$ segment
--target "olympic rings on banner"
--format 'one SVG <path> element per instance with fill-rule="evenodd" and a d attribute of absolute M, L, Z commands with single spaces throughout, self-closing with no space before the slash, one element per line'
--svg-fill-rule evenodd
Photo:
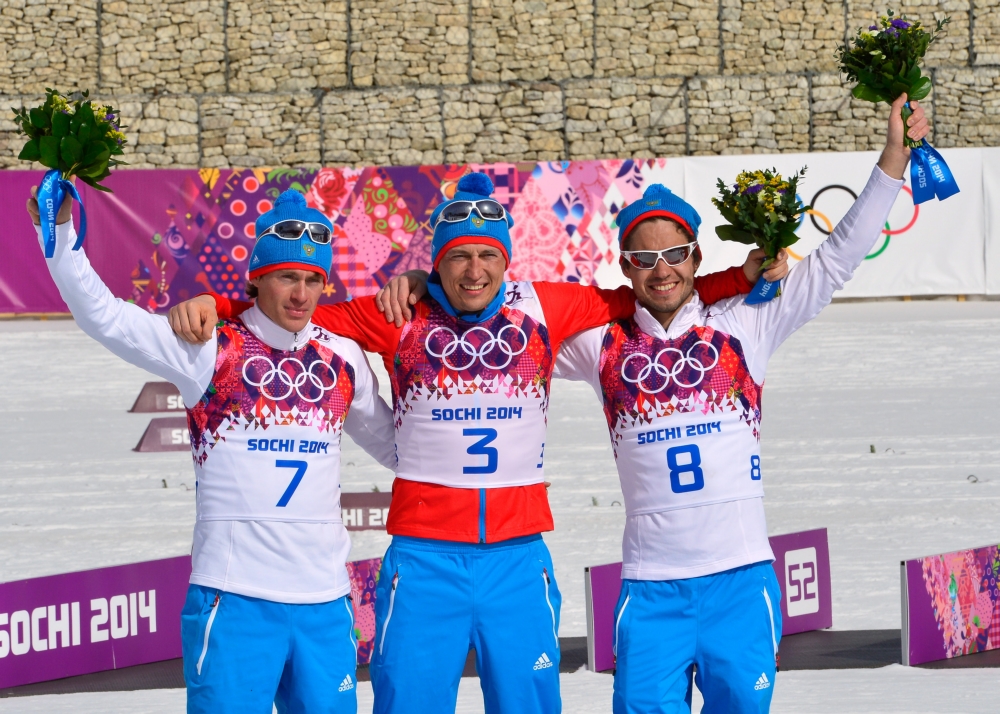
<path fill-rule="evenodd" d="M 441 360 L 445 366 L 454 371 L 461 371 L 471 368 L 478 359 L 484 367 L 494 370 L 502 370 L 510 364 L 514 357 L 524 352 L 527 346 L 528 338 L 525 332 L 517 325 L 509 324 L 501 328 L 495 336 L 485 327 L 475 326 L 463 333 L 461 337 L 448 327 L 439 326 L 429 331 L 425 343 L 425 348 L 428 354 Z M 439 332 L 450 336 L 447 342 L 437 353 L 432 345 L 434 335 Z M 498 348 L 505 357 L 500 364 L 491 364 L 486 357 Z M 466 338 L 478 332 L 484 334 L 479 348 Z M 520 346 L 516 347 L 503 337 L 506 330 L 513 330 L 512 338 L 520 341 Z M 449 359 L 459 351 L 462 364 L 453 364 Z"/>
<path fill-rule="evenodd" d="M 243 368 L 243 377 L 247 384 L 259 388 L 264 396 L 277 401 L 285 399 L 291 395 L 294 390 L 302 400 L 312 403 L 318 402 L 337 386 L 337 375 L 333 367 L 322 360 L 314 360 L 307 369 L 299 359 L 289 357 L 283 358 L 276 367 L 271 359 L 264 355 L 256 355 L 245 361 Z M 254 381 L 249 371 L 250 365 L 260 359 L 266 366 L 258 381 Z M 279 387 L 283 384 L 286 388 L 283 394 L 279 395 L 269 393 L 267 388 L 274 383 L 276 378 Z M 312 398 L 303 393 L 301 389 L 307 382 L 311 385 L 307 391 L 319 390 L 319 396 Z M 301 371 L 293 377 L 284 370 L 286 363 Z M 327 375 L 333 383 L 325 384 L 322 372 L 324 367 L 327 371 Z M 321 373 L 315 372 L 318 365 Z"/>
<path fill-rule="evenodd" d="M 814 209 L 818 198 L 824 193 L 831 190 L 842 190 L 849 194 L 853 200 L 857 200 L 857 194 L 847 186 L 832 184 L 818 190 L 809 204 L 813 207 L 806 211 L 814 227 L 822 234 L 828 236 L 833 232 L 834 226 L 831 220 L 821 212 Z M 883 243 L 876 250 L 865 257 L 868 261 L 881 255 L 888 247 L 892 236 L 899 235 L 908 231 L 914 226 L 919 216 L 919 205 L 914 204 L 914 211 L 908 223 L 900 229 L 892 229 L 887 221 L 882 233 L 885 237 Z M 802 261 L 803 257 L 790 249 L 785 249 L 791 258 Z M 905 185 L 901 188 L 912 198 L 912 190 Z M 825 225 L 825 229 L 816 221 L 818 217 Z M 799 227 L 804 221 L 804 217 L 800 217 Z"/>
<path fill-rule="evenodd" d="M 647 394 L 654 394 L 663 390 L 672 380 L 680 387 L 691 388 L 700 384 L 707 373 L 719 363 L 719 353 L 716 347 L 707 341 L 699 340 L 689 348 L 687 354 L 676 348 L 670 347 L 664 348 L 652 359 L 644 353 L 637 352 L 626 357 L 622 364 L 621 376 L 624 381 L 637 385 L 640 390 Z M 713 351 L 712 364 L 704 364 L 699 356 L 692 355 L 701 344 Z M 627 367 L 632 359 L 644 359 L 645 363 L 633 378 L 628 376 Z M 644 383 L 654 372 L 664 379 L 664 384 L 656 389 L 648 389 Z M 699 372 L 697 380 L 689 384 L 680 380 L 679 377 L 687 368 Z M 661 362 L 661 358 L 668 353 L 674 353 L 679 357 L 669 367 Z"/>

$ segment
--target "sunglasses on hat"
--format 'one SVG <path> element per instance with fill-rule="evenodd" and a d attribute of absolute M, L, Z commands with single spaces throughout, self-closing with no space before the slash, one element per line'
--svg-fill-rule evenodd
<path fill-rule="evenodd" d="M 454 223 L 463 221 L 469 218 L 472 213 L 477 214 L 481 219 L 493 221 L 505 220 L 506 212 L 503 206 L 497 201 L 490 198 L 476 201 L 459 200 L 448 204 L 444 207 L 434 226 L 442 222 Z"/>
<path fill-rule="evenodd" d="M 308 233 L 311 241 L 321 245 L 331 244 L 332 238 L 332 232 L 329 227 L 321 223 L 313 223 L 290 219 L 285 219 L 271 226 L 257 237 L 257 241 L 268 235 L 272 235 L 279 239 L 292 241 L 301 239 L 304 234 Z"/>
<path fill-rule="evenodd" d="M 687 261 L 695 251 L 698 245 L 697 240 L 686 244 L 657 251 L 621 251 L 621 255 L 633 266 L 642 270 L 653 270 L 658 262 L 661 259 L 667 266 L 677 266 Z"/>

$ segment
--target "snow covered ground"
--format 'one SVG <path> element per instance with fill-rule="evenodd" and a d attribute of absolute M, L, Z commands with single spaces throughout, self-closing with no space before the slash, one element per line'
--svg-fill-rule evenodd
<path fill-rule="evenodd" d="M 825 526 L 829 529 L 835 628 L 899 628 L 899 563 L 900 559 L 1000 541 L 1000 445 L 995 412 L 1000 393 L 1000 302 L 916 302 L 836 304 L 789 340 L 772 360 L 764 394 L 763 461 L 769 529 L 774 534 Z M 150 417 L 125 413 L 149 375 L 125 364 L 85 337 L 71 321 L 0 323 L 0 582 L 188 553 L 194 509 L 190 461 L 185 453 L 139 454 L 132 452 Z M 553 389 L 545 463 L 557 531 L 546 535 L 564 597 L 561 636 L 585 635 L 583 566 L 620 560 L 621 497 L 602 414 L 589 386 L 557 382 Z M 774 711 L 946 711 L 987 682 L 1000 685 L 998 670 L 924 672 L 894 667 L 876 671 L 781 672 Z M 79 695 L 0 701 L 1 711 L 181 711 L 182 692 Z M 566 712 L 609 711 L 610 677 L 582 672 L 564 676 Z M 389 489 L 392 476 L 350 443 L 345 447 L 344 490 Z M 389 541 L 382 532 L 355 533 L 353 558 L 379 556 Z M 463 711 L 476 711 L 475 680 L 463 681 Z"/>

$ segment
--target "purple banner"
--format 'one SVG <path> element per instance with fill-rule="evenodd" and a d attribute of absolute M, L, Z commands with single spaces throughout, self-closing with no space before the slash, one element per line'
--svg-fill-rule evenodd
<path fill-rule="evenodd" d="M 782 591 L 781 611 L 783 636 L 832 627 L 831 579 L 827 530 L 823 528 L 809 531 L 777 536 L 768 538 L 776 560 L 772 563 Z"/>
<path fill-rule="evenodd" d="M 171 558 L 0 584 L 0 689 L 181 657 L 180 619 L 191 571 L 191 556 Z M 358 664 L 367 664 L 370 660 L 375 634 L 374 601 L 382 558 L 347 562 L 355 620 L 355 637 L 358 643 Z"/>
<path fill-rule="evenodd" d="M 993 545 L 910 560 L 903 563 L 903 585 L 904 589 L 903 628 L 904 663 L 914 665 L 1000 648 L 1000 546 Z"/>
<path fill-rule="evenodd" d="M 827 530 L 824 528 L 768 538 L 776 559 L 772 564 L 782 592 L 781 611 L 783 636 L 832 627 L 832 610 L 829 557 Z M 615 633 L 614 611 L 621 588 L 621 563 L 588 567 L 585 571 L 585 580 L 588 628 L 588 668 L 594 671 L 605 671 L 615 668 L 613 648 Z"/>
<path fill-rule="evenodd" d="M 181 657 L 180 618 L 191 569 L 190 556 L 166 559 L 0 584 L 0 688 L 8 687 Z"/>

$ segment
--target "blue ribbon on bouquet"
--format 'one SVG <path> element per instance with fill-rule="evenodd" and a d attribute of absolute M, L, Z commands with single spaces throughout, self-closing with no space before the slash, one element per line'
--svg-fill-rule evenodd
<path fill-rule="evenodd" d="M 746 296 L 744 300 L 745 304 L 753 305 L 765 303 L 777 297 L 780 293 L 780 281 L 769 282 L 762 275 L 751 290 Z"/>
<path fill-rule="evenodd" d="M 952 172 L 942 156 L 924 139 L 921 144 L 911 149 L 911 186 L 913 193 L 913 202 L 916 206 L 931 199 L 936 196 L 939 200 L 944 200 L 960 191 Z"/>
<path fill-rule="evenodd" d="M 921 144 L 911 149 L 911 186 L 913 194 L 913 204 L 918 205 L 935 197 L 941 201 L 961 191 L 950 169 L 942 156 L 924 139 Z"/>
<path fill-rule="evenodd" d="M 41 229 L 45 247 L 45 258 L 53 258 L 56 242 L 56 217 L 64 199 L 67 194 L 80 204 L 80 228 L 73 250 L 79 250 L 83 243 L 87 228 L 87 222 L 86 213 L 79 194 L 75 186 L 69 180 L 62 178 L 60 170 L 50 170 L 44 176 L 37 193 L 37 200 L 39 208 Z"/>

